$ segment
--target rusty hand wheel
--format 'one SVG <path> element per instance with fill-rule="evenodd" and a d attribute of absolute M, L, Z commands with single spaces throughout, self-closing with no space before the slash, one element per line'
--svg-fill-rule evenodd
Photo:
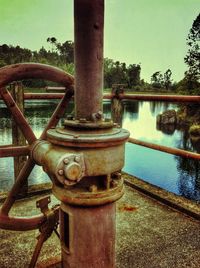
<path fill-rule="evenodd" d="M 12 156 L 21 155 L 25 152 L 30 152 L 31 146 L 37 139 L 27 121 L 10 94 L 6 89 L 5 86 L 14 81 L 25 79 L 32 79 L 32 78 L 48 80 L 62 84 L 67 89 L 65 94 L 55 110 L 52 116 L 40 137 L 40 139 L 46 139 L 46 131 L 50 128 L 56 126 L 59 120 L 64 114 L 66 106 L 73 94 L 73 88 L 74 80 L 72 76 L 57 68 L 43 64 L 29 63 L 24 63 L 20 64 L 16 64 L 0 68 L 0 94 L 11 113 L 13 118 L 25 137 L 29 145 L 28 148 L 20 147 L 14 148 L 10 148 L 7 146 L 0 146 L 0 157 L 4 157 L 6 153 L 12 151 Z M 39 228 L 45 220 L 45 216 L 41 214 L 33 217 L 19 218 L 21 217 L 10 217 L 9 212 L 12 206 L 15 201 L 16 197 L 24 183 L 25 183 L 35 164 L 29 156 L 27 160 L 18 176 L 16 181 L 13 186 L 1 208 L 0 213 L 0 228 L 4 229 L 25 231 Z"/>

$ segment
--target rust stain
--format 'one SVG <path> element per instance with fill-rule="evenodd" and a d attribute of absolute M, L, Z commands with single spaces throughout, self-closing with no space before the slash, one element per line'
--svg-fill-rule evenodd
<path fill-rule="evenodd" d="M 118 210 L 121 212 L 127 211 L 130 212 L 136 211 L 138 208 L 139 207 L 135 207 L 126 203 L 121 205 L 118 207 Z"/>

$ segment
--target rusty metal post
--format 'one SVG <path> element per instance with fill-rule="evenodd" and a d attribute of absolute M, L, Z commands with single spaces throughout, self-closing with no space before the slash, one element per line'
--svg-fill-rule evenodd
<path fill-rule="evenodd" d="M 122 123 L 123 113 L 124 108 L 122 99 L 120 98 L 120 94 L 123 94 L 124 92 L 124 84 L 115 84 L 117 85 L 112 85 L 112 89 L 111 110 L 111 114 L 113 122 L 118 124 L 121 128 L 122 127 Z"/>
<path fill-rule="evenodd" d="M 102 113 L 102 103 L 103 95 L 102 91 L 103 79 L 103 39 L 104 17 L 104 0 L 74 0 L 74 13 L 75 35 L 75 111 L 76 119 L 84 118 L 88 120 L 92 120 L 92 115 L 98 113 L 100 110 Z"/>
<path fill-rule="evenodd" d="M 126 130 L 118 128 L 110 119 L 106 120 L 103 116 L 102 106 L 103 62 L 103 38 L 104 16 L 104 0 L 74 0 L 74 7 L 75 29 L 75 118 L 67 118 L 64 123 L 64 127 L 47 130 L 46 141 L 39 140 L 32 148 L 32 157 L 36 163 L 43 166 L 43 168 L 48 174 L 53 182 L 52 192 L 61 202 L 60 224 L 61 232 L 62 268 L 115 268 L 115 210 L 116 202 L 124 193 L 123 179 L 120 172 L 124 165 L 125 145 L 130 133 Z"/>
<path fill-rule="evenodd" d="M 87 267 L 88 268 L 110 268 L 115 267 L 115 203 L 108 204 L 103 206 L 91 207 L 92 208 L 70 206 L 62 203 L 61 208 L 61 216 L 60 218 L 63 224 L 61 226 L 62 255 L 63 267 L 83 268 Z"/>
<path fill-rule="evenodd" d="M 23 87 L 21 82 L 15 82 L 11 84 L 11 92 L 12 96 L 22 113 L 24 113 L 24 106 Z M 12 122 L 12 139 L 13 145 L 18 146 L 25 146 L 26 144 L 26 140 L 24 136 L 14 120 Z M 18 157 L 14 157 L 14 176 L 15 180 L 16 180 L 18 176 L 26 161 L 26 156 L 16 156 Z M 18 194 L 21 196 L 25 196 L 28 190 L 28 182 L 26 182 L 21 189 L 20 193 Z"/>
<path fill-rule="evenodd" d="M 69 267 L 71 268 L 82 267 L 93 268 L 91 267 L 102 268 L 111 268 L 115 266 L 115 203 L 108 204 L 90 207 L 80 206 L 75 206 L 62 201 L 61 208 L 61 230 L 62 252 L 62 264 L 63 268 Z M 102 102 L 103 96 L 102 92 L 103 78 L 103 39 L 104 17 L 104 0 L 74 0 L 74 7 L 75 35 L 75 116 L 76 120 L 86 120 L 93 121 L 95 114 L 102 114 Z"/>

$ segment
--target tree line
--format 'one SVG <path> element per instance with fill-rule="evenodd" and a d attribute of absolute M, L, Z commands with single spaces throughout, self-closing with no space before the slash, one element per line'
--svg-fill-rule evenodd
<path fill-rule="evenodd" d="M 64 70 L 73 75 L 74 75 L 74 43 L 71 41 L 67 41 L 63 43 L 58 42 L 55 37 L 48 37 L 47 41 L 50 45 L 50 49 L 41 48 L 37 51 L 32 51 L 29 49 L 18 46 L 7 45 L 7 44 L 0 45 L 0 67 L 7 65 L 23 62 L 36 62 L 56 66 Z M 112 60 L 114 59 L 104 58 L 104 88 L 111 88 L 113 84 L 125 84 L 129 90 L 144 90 L 153 88 L 157 90 L 163 88 L 164 84 L 167 91 L 171 86 L 172 83 L 171 78 L 172 73 L 170 69 L 164 75 L 161 83 L 161 76 L 162 76 L 160 72 L 156 72 L 152 75 L 150 84 L 141 79 L 141 64 L 131 64 L 127 66 L 126 63 Z M 29 87 L 41 87 L 45 86 L 48 82 L 39 80 L 38 81 L 28 80 Z"/>
<path fill-rule="evenodd" d="M 183 79 L 177 83 L 172 80 L 172 71 L 168 68 L 163 74 L 159 71 L 157 71 L 152 74 L 150 83 L 145 82 L 141 77 L 141 64 L 131 64 L 127 66 L 126 63 L 107 58 L 104 59 L 104 88 L 111 88 L 113 84 L 126 84 L 129 90 L 140 91 L 148 91 L 152 90 L 158 92 L 163 90 L 168 91 L 172 91 L 184 94 L 200 94 L 200 38 L 200 13 L 193 23 L 186 40 L 188 46 L 188 50 L 184 60 L 188 67 L 188 68 Z M 46 41 L 49 43 L 50 47 L 48 50 L 43 47 L 38 50 L 33 51 L 29 49 L 18 46 L 8 45 L 6 44 L 0 45 L 0 67 L 7 65 L 23 62 L 37 62 L 56 66 L 64 70 L 73 75 L 74 75 L 74 43 L 68 40 L 62 43 L 58 42 L 55 37 L 48 37 Z M 26 80 L 26 82 L 29 87 L 45 87 L 49 82 L 40 80 L 28 80 L 28 84 Z"/>

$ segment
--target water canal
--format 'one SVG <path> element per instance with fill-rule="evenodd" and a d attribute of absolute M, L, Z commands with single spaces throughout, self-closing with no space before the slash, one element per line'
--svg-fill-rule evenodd
<path fill-rule="evenodd" d="M 126 155 L 125 166 L 123 170 L 150 183 L 158 186 L 169 191 L 193 200 L 200 201 L 200 162 L 194 160 L 183 158 L 128 143 L 126 145 Z M 123 127 L 129 130 L 132 137 L 145 141 L 167 146 L 174 147 L 196 152 L 199 152 L 199 148 L 195 147 L 190 141 L 188 134 L 187 129 L 177 130 L 172 127 L 163 129 L 157 129 L 156 124 L 156 115 L 167 109 L 177 109 L 177 104 L 171 104 L 164 102 L 130 101 L 125 101 L 122 123 Z M 50 116 L 56 105 L 56 101 L 30 101 L 26 101 L 26 116 L 37 137 L 40 135 Z M 0 191 L 9 190 L 12 185 L 14 180 L 13 169 L 13 162 L 12 158 L 4 158 L 0 160 Z M 11 122 L 9 113 L 2 103 L 0 103 L 0 145 L 12 143 L 11 130 Z M 29 181 L 29 185 L 37 184 L 49 181 L 49 179 L 40 167 L 35 167 L 30 176 Z M 110 118 L 110 102 L 104 102 L 104 111 L 105 117 Z M 71 113 L 74 105 L 70 104 L 66 113 Z"/>

